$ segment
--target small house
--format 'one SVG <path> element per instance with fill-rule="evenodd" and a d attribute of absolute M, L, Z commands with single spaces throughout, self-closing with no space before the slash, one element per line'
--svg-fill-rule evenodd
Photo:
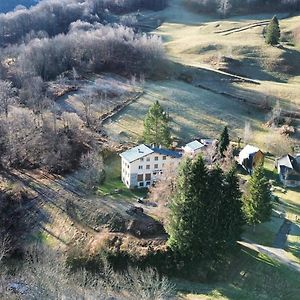
<path fill-rule="evenodd" d="M 264 162 L 264 153 L 258 148 L 254 146 L 250 145 L 246 145 L 241 151 L 238 158 L 238 163 L 250 174 L 252 174 L 254 168 L 258 165 Z"/>
<path fill-rule="evenodd" d="M 287 155 L 283 156 L 276 161 L 279 177 L 281 181 L 284 185 L 292 187 L 299 186 L 300 186 L 300 154 L 295 157 L 291 155 Z"/>
<path fill-rule="evenodd" d="M 205 145 L 200 142 L 196 140 L 193 141 L 187 144 L 182 148 L 184 152 L 185 155 L 188 155 L 193 157 L 203 151 L 205 147 Z"/>

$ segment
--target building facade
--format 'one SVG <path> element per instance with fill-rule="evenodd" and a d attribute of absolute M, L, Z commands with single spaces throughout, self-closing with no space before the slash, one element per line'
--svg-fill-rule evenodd
<path fill-rule="evenodd" d="M 180 162 L 182 155 L 180 152 L 164 149 L 157 147 L 152 147 L 142 144 L 120 154 L 122 160 L 121 165 L 122 168 L 121 173 L 123 183 L 129 188 L 143 188 L 152 186 L 157 180 L 161 179 L 165 172 L 175 170 Z"/>
<path fill-rule="evenodd" d="M 264 153 L 258 148 L 250 145 L 246 145 L 241 151 L 239 155 L 238 161 L 241 166 L 251 175 L 253 171 L 254 168 L 259 165 L 264 163 Z"/>
<path fill-rule="evenodd" d="M 295 187 L 300 186 L 300 155 L 293 156 L 288 154 L 276 160 L 276 165 L 281 182 L 286 186 L 291 187 Z"/>

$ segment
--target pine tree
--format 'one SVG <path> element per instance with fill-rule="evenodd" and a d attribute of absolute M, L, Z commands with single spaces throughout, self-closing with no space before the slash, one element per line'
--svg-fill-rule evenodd
<path fill-rule="evenodd" d="M 265 40 L 267 44 L 273 45 L 277 45 L 279 43 L 281 32 L 280 34 L 280 29 L 279 22 L 276 16 L 274 16 L 266 28 L 265 36 Z"/>
<path fill-rule="evenodd" d="M 255 226 L 255 225 L 269 220 L 271 215 L 272 209 L 272 198 L 269 183 L 266 177 L 265 177 L 263 165 L 261 165 L 256 167 L 252 176 L 249 182 L 248 188 L 244 197 L 243 198 L 243 208 L 248 224 Z"/>
<path fill-rule="evenodd" d="M 180 167 L 177 182 L 176 192 L 171 202 L 171 212 L 169 225 L 167 229 L 170 237 L 168 243 L 172 250 L 178 252 L 185 258 L 190 261 L 194 261 L 204 259 L 209 259 L 216 260 L 221 259 L 226 251 L 235 246 L 236 242 L 240 237 L 243 215 L 241 207 L 241 194 L 238 183 L 238 178 L 233 170 L 224 175 L 223 171 L 219 168 L 209 171 L 200 155 L 193 161 L 186 159 Z"/>
<path fill-rule="evenodd" d="M 203 231 L 202 216 L 204 214 L 203 203 L 206 194 L 207 174 L 207 170 L 200 155 L 194 163 L 188 158 L 183 161 L 179 169 L 177 181 L 176 193 L 171 201 L 170 207 L 171 211 L 168 228 L 167 228 L 169 236 L 168 244 L 173 251 L 178 252 L 184 257 L 193 261 L 202 255 L 202 246 L 205 242 L 205 240 L 201 233 Z M 197 175 L 200 176 L 197 181 Z"/>
<path fill-rule="evenodd" d="M 224 153 L 227 149 L 230 143 L 229 134 L 228 135 L 228 130 L 227 126 L 225 126 L 222 133 L 221 134 L 219 141 L 218 147 L 219 153 L 222 157 L 224 157 Z"/>
<path fill-rule="evenodd" d="M 223 194 L 225 200 L 224 203 L 222 215 L 223 215 L 223 224 L 224 232 L 227 232 L 227 239 L 229 243 L 235 242 L 239 239 L 242 232 L 242 227 L 244 224 L 244 218 L 242 208 L 243 205 L 242 200 L 242 194 L 239 185 L 239 179 L 236 172 L 235 168 L 230 169 L 225 175 Z"/>
<path fill-rule="evenodd" d="M 144 123 L 144 132 L 143 134 L 145 143 L 152 144 L 157 146 L 161 145 L 166 147 L 170 146 L 171 140 L 170 133 L 170 129 L 168 125 L 169 121 L 169 118 L 166 113 L 161 106 L 157 100 L 150 108 L 145 118 Z"/>

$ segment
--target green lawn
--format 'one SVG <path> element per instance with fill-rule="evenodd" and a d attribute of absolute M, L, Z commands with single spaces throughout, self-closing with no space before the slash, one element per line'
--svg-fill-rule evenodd
<path fill-rule="evenodd" d="M 255 231 L 253 231 L 253 227 L 249 226 L 245 226 L 245 231 L 242 236 L 256 243 L 261 244 L 267 246 L 272 246 L 276 235 L 284 221 L 283 219 L 276 217 L 272 217 L 270 221 L 260 224 L 255 227 Z"/>
<path fill-rule="evenodd" d="M 255 299 L 285 299 L 294 300 L 299 299 L 300 289 L 300 277 L 298 273 L 286 267 L 281 265 L 265 256 L 261 255 L 249 250 L 244 250 L 236 256 L 233 264 L 228 269 L 224 268 L 224 274 L 220 274 L 221 279 L 218 283 L 210 284 L 202 284 L 194 282 L 175 280 L 177 287 L 181 292 L 181 299 L 189 300 L 212 299 L 252 300 Z"/>
<path fill-rule="evenodd" d="M 117 153 L 108 153 L 104 155 L 104 162 L 105 174 L 106 174 L 104 183 L 99 186 L 97 193 L 102 196 L 105 196 L 111 199 L 121 199 L 125 200 L 132 201 L 140 197 L 144 197 L 148 194 L 146 189 L 128 189 L 125 185 L 121 180 L 121 159 Z"/>
<path fill-rule="evenodd" d="M 285 212 L 286 218 L 293 222 L 290 233 L 287 240 L 286 250 L 289 258 L 299 263 L 300 263 L 300 188 L 288 188 L 283 186 L 279 179 L 276 168 L 274 170 L 274 157 L 270 156 L 267 156 L 264 165 L 268 179 L 272 180 L 273 186 L 275 189 L 274 195 L 278 196 L 281 202 L 273 202 L 274 209 L 278 211 Z M 262 223 L 257 226 L 255 232 L 253 232 L 252 228 L 248 226 L 245 227 L 244 237 L 262 245 L 272 246 L 275 236 L 284 220 L 273 216 L 269 222 Z M 248 178 L 249 176 L 244 176 L 244 178 Z"/>

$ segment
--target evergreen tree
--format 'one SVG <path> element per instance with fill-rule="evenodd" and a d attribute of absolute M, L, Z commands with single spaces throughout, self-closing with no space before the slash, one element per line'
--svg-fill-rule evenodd
<path fill-rule="evenodd" d="M 261 165 L 256 167 L 252 176 L 249 182 L 248 188 L 246 193 L 243 199 L 244 205 L 243 203 L 243 208 L 248 224 L 256 226 L 255 225 L 269 220 L 271 215 L 272 209 L 272 198 L 269 183 L 266 177 L 265 177 L 263 165 Z"/>
<path fill-rule="evenodd" d="M 242 232 L 242 225 L 244 225 L 244 218 L 242 209 L 243 205 L 242 200 L 242 194 L 239 185 L 239 179 L 236 172 L 235 168 L 230 169 L 225 175 L 223 194 L 225 200 L 224 203 L 222 215 L 224 216 L 223 221 L 223 227 L 225 232 L 227 232 L 227 239 L 229 243 L 235 242 L 239 239 Z"/>
<path fill-rule="evenodd" d="M 169 226 L 168 227 L 169 239 L 168 243 L 172 250 L 179 252 L 185 258 L 192 261 L 204 259 L 210 259 L 217 260 L 221 258 L 227 250 L 235 245 L 240 236 L 243 217 L 241 206 L 241 194 L 238 183 L 238 178 L 233 170 L 224 175 L 223 171 L 219 168 L 214 169 L 209 172 L 201 156 L 199 156 L 193 161 L 186 159 L 180 166 L 177 182 L 176 192 L 171 202 L 170 208 L 171 210 Z"/>
<path fill-rule="evenodd" d="M 281 32 L 280 34 L 280 29 L 279 22 L 276 16 L 274 16 L 266 28 L 265 37 L 266 43 L 272 45 L 276 45 L 279 43 Z"/>
<path fill-rule="evenodd" d="M 195 162 L 188 158 L 183 161 L 180 165 L 177 180 L 177 190 L 171 202 L 170 208 L 171 212 L 168 229 L 169 237 L 168 243 L 171 249 L 179 253 L 184 257 L 193 261 L 202 254 L 202 246 L 205 242 L 204 238 L 201 234 L 203 223 L 202 225 L 203 218 L 200 217 L 204 213 L 203 206 L 203 200 L 205 199 L 207 179 L 207 170 L 200 155 Z M 197 175 L 200 176 L 197 181 Z"/>
<path fill-rule="evenodd" d="M 229 134 L 228 135 L 228 130 L 227 126 L 225 126 L 222 133 L 221 134 L 219 141 L 218 147 L 219 153 L 222 157 L 224 157 L 224 153 L 227 149 L 230 143 Z"/>
<path fill-rule="evenodd" d="M 144 132 L 143 134 L 145 143 L 152 144 L 157 146 L 161 145 L 166 147 L 170 146 L 171 140 L 170 133 L 170 129 L 168 125 L 169 119 L 166 113 L 163 109 L 157 100 L 150 108 L 145 118 L 144 123 Z"/>

